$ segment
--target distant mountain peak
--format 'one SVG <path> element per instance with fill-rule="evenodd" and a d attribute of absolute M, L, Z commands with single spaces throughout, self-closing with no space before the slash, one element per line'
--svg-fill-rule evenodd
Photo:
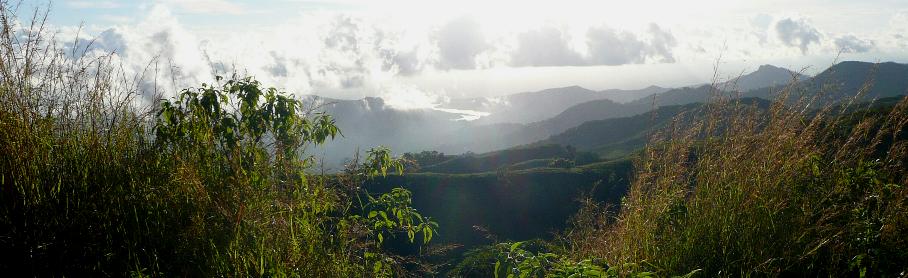
<path fill-rule="evenodd" d="M 792 79 L 801 80 L 805 79 L 807 77 L 788 69 L 769 64 L 765 64 L 758 67 L 758 69 L 752 72 L 730 80 L 726 82 L 719 84 L 720 89 L 726 87 L 730 89 L 736 89 L 742 91 L 748 91 L 761 88 L 784 85 L 792 81 Z"/>
<path fill-rule="evenodd" d="M 575 92 L 579 91 L 584 92 L 591 92 L 593 91 L 578 85 L 573 85 L 571 86 L 561 87 L 545 89 L 540 91 L 524 93 L 525 94 L 544 93 L 557 92 L 555 93 L 570 92 Z"/>
<path fill-rule="evenodd" d="M 798 73 L 786 68 L 773 65 L 769 64 L 765 64 L 760 66 L 759 66 L 757 70 L 746 75 L 745 76 L 765 75 L 770 74 L 777 74 L 781 75 L 784 74 L 789 76 L 796 75 L 800 75 Z"/>
<path fill-rule="evenodd" d="M 757 71 L 774 70 L 787 70 L 787 69 L 779 67 L 769 64 L 765 64 L 758 67 Z"/>
<path fill-rule="evenodd" d="M 643 90 L 657 90 L 666 89 L 666 88 L 655 85 L 651 85 L 642 89 Z"/>

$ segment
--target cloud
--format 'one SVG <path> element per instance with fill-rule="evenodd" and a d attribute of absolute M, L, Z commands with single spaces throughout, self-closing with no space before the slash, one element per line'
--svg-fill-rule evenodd
<path fill-rule="evenodd" d="M 613 29 L 606 27 L 601 27 L 597 28 L 591 28 L 587 33 L 588 43 L 590 54 L 589 62 L 593 64 L 604 65 L 619 65 L 631 63 L 640 63 L 644 62 L 648 52 L 646 44 L 637 38 L 634 34 L 626 32 L 618 32 Z"/>
<path fill-rule="evenodd" d="M 642 36 L 626 31 L 619 31 L 607 26 L 602 26 L 589 28 L 586 33 L 586 56 L 570 46 L 571 37 L 563 30 L 552 27 L 548 27 L 520 34 L 517 39 L 518 47 L 512 54 L 511 65 L 516 66 L 577 66 L 638 64 L 650 62 L 661 63 L 671 63 L 676 62 L 672 50 L 678 45 L 675 37 L 669 32 L 654 24 L 650 24 Z"/>
<path fill-rule="evenodd" d="M 444 108 L 439 106 L 443 103 L 449 102 L 450 99 L 436 92 L 425 91 L 414 86 L 397 83 L 392 83 L 379 89 L 379 96 L 387 107 L 398 110 L 422 110 L 429 109 L 457 115 L 460 117 L 452 120 L 457 121 L 472 121 L 489 115 L 492 113 L 472 110 Z"/>
<path fill-rule="evenodd" d="M 772 25 L 777 38 L 785 45 L 791 47 L 797 47 L 801 50 L 802 54 L 806 54 L 810 45 L 813 44 L 818 44 L 820 41 L 821 33 L 815 28 L 805 19 L 784 18 L 777 21 Z"/>
<path fill-rule="evenodd" d="M 765 45 L 768 41 L 768 34 L 767 30 L 769 30 L 770 26 L 773 22 L 773 17 L 770 15 L 762 13 L 750 17 L 749 22 L 749 28 L 745 29 L 747 33 L 757 38 L 760 45 Z"/>
<path fill-rule="evenodd" d="M 672 33 L 656 25 L 649 25 L 637 33 L 603 27 L 574 29 L 569 33 L 567 27 L 549 25 L 536 29 L 485 30 L 474 17 L 461 17 L 443 21 L 437 26 L 406 26 L 379 16 L 352 12 L 306 11 L 293 18 L 272 26 L 266 31 L 254 28 L 232 30 L 228 32 L 195 33 L 188 25 L 181 23 L 175 5 L 157 4 L 147 8 L 145 16 L 100 32 L 95 37 L 67 46 L 72 49 L 84 48 L 91 52 L 116 52 L 117 60 L 129 69 L 129 76 L 141 75 L 143 91 L 167 91 L 167 95 L 174 95 L 179 89 L 212 82 L 215 75 L 228 76 L 235 74 L 253 76 L 264 84 L 297 94 L 316 94 L 333 98 L 350 99 L 380 95 L 391 96 L 404 95 L 390 102 L 400 107 L 422 107 L 437 103 L 413 92 L 422 88 L 400 88 L 393 85 L 411 78 L 432 78 L 437 71 L 451 70 L 490 69 L 502 66 L 528 67 L 537 66 L 584 66 L 674 62 L 672 51 L 677 43 Z"/>
<path fill-rule="evenodd" d="M 657 24 L 651 23 L 648 29 L 649 34 L 651 38 L 648 48 L 648 55 L 656 59 L 661 63 L 674 63 L 675 59 L 671 50 L 677 45 L 677 41 L 673 35 L 669 32 L 660 28 Z"/>
<path fill-rule="evenodd" d="M 180 12 L 206 14 L 230 14 L 234 15 L 247 13 L 249 9 L 241 5 L 225 0 L 160 0 L 161 3 L 171 5 L 176 8 Z"/>
<path fill-rule="evenodd" d="M 422 71 L 424 66 L 424 62 L 421 58 L 418 49 L 402 50 L 395 49 L 381 49 L 381 55 L 384 59 L 383 67 L 382 68 L 384 71 L 395 72 L 402 75 L 408 76 L 416 74 Z"/>
<path fill-rule="evenodd" d="M 517 47 L 511 54 L 511 65 L 519 67 L 528 66 L 581 66 L 587 63 L 580 54 L 569 46 L 570 36 L 562 30 L 551 26 L 547 26 L 540 29 L 528 31 L 517 35 Z"/>
<path fill-rule="evenodd" d="M 211 64 L 200 49 L 198 39 L 182 27 L 164 6 L 154 6 L 149 10 L 149 14 L 136 24 L 107 29 L 90 39 L 78 39 L 63 45 L 72 58 L 91 58 L 114 53 L 111 57 L 116 67 L 122 68 L 124 77 L 135 81 L 138 91 L 142 98 L 140 101 L 151 101 L 151 97 L 159 93 L 163 93 L 168 96 L 174 95 L 178 89 L 197 85 L 201 82 L 209 82 L 213 77 Z"/>
<path fill-rule="evenodd" d="M 408 97 L 398 99 L 421 99 L 411 90 L 390 86 L 405 78 L 437 70 L 491 68 L 502 66 L 582 66 L 675 61 L 672 50 L 676 44 L 674 35 L 654 24 L 638 34 L 605 27 L 590 28 L 586 36 L 571 36 L 565 27 L 546 26 L 528 31 L 512 30 L 486 33 L 476 18 L 467 16 L 449 19 L 436 26 L 415 27 L 396 24 L 383 17 L 351 12 L 306 11 L 294 18 L 273 26 L 266 32 L 252 28 L 223 32 L 207 33 L 199 38 L 177 19 L 176 12 L 185 12 L 180 8 L 189 8 L 201 13 L 195 5 L 203 3 L 231 3 L 221 0 L 212 2 L 197 0 L 179 3 L 174 0 L 161 0 L 149 8 L 146 16 L 101 32 L 94 38 L 67 45 L 71 49 L 85 49 L 89 52 L 116 52 L 117 59 L 135 76 L 143 73 L 147 90 L 167 90 L 171 96 L 176 90 L 212 81 L 214 75 L 228 76 L 235 73 L 253 76 L 266 85 L 301 94 L 316 94 L 338 98 L 357 98 L 394 91 L 409 92 Z M 418 105 L 395 100 L 401 108 L 425 106 L 425 100 Z"/>
<path fill-rule="evenodd" d="M 900 48 L 908 48 L 908 37 L 905 36 L 897 33 L 892 35 L 892 39 L 894 40 L 895 45 Z"/>
<path fill-rule="evenodd" d="M 265 70 L 272 76 L 281 78 L 286 78 L 288 75 L 288 64 L 289 62 L 287 58 L 280 54 L 271 50 L 270 55 L 273 61 L 272 65 L 266 65 Z"/>
<path fill-rule="evenodd" d="M 476 56 L 491 47 L 486 40 L 478 22 L 469 17 L 461 17 L 452 20 L 443 25 L 435 34 L 437 46 L 439 50 L 439 62 L 438 66 L 443 69 L 472 69 L 476 68 Z"/>
<path fill-rule="evenodd" d="M 436 107 L 442 100 L 439 94 L 429 93 L 411 85 L 391 84 L 391 85 L 381 87 L 379 96 L 383 99 L 385 104 L 395 109 L 402 110 L 427 109 Z"/>
<path fill-rule="evenodd" d="M 382 71 L 392 75 L 398 75 L 409 76 L 417 74 L 423 71 L 429 65 L 431 57 L 430 53 L 431 47 L 427 37 L 423 37 L 416 40 L 409 39 L 403 34 L 397 31 L 387 30 L 383 28 L 376 28 L 369 32 L 374 32 L 375 42 L 373 48 L 377 55 L 382 61 Z"/>
<path fill-rule="evenodd" d="M 213 61 L 225 68 L 227 72 L 238 71 L 254 76 L 265 84 L 304 94 L 313 93 L 344 98 L 356 98 L 376 92 L 381 84 L 394 76 L 415 74 L 422 70 L 426 60 L 423 49 L 428 48 L 418 43 L 410 44 L 402 42 L 400 34 L 387 29 L 374 19 L 345 13 L 314 12 L 302 14 L 299 19 L 276 26 L 268 32 L 252 30 L 227 34 L 222 38 L 214 38 L 201 46 Z M 342 94 L 356 94 L 347 96 Z"/>
<path fill-rule="evenodd" d="M 323 85 L 339 87 L 345 89 L 361 87 L 369 70 L 365 66 L 368 58 L 364 52 L 368 50 L 368 39 L 364 33 L 364 27 L 360 20 L 350 16 L 337 16 L 329 26 L 324 42 L 324 48 L 321 54 L 326 57 L 321 61 L 325 64 L 316 71 L 311 73 L 318 76 L 320 80 L 331 82 Z"/>
<path fill-rule="evenodd" d="M 833 41 L 838 49 L 846 53 L 862 53 L 867 52 L 873 49 L 876 45 L 874 41 L 870 40 L 864 40 L 860 39 L 853 35 L 845 35 L 837 38 Z"/>
<path fill-rule="evenodd" d="M 226 66 L 227 72 L 238 70 L 254 76 L 265 84 L 282 88 L 289 91 L 306 94 L 312 93 L 341 98 L 357 98 L 367 95 L 374 95 L 395 77 L 419 74 L 434 62 L 430 39 L 425 36 L 415 38 L 385 24 L 383 19 L 352 13 L 322 12 L 305 12 L 298 18 L 276 26 L 267 32 L 253 30 L 224 34 L 222 38 L 212 38 L 202 47 L 215 63 Z"/>
<path fill-rule="evenodd" d="M 900 10 L 893 15 L 890 19 L 889 22 L 891 37 L 891 44 L 897 48 L 903 49 L 908 47 L 908 37 L 904 34 L 908 34 L 908 10 Z"/>
<path fill-rule="evenodd" d="M 77 58 L 94 52 L 115 53 L 121 53 L 127 50 L 127 43 L 124 38 L 122 33 L 115 28 L 111 28 L 104 31 L 94 38 L 81 38 L 75 39 L 71 42 L 64 43 L 64 47 L 69 51 L 66 51 L 70 58 Z"/>

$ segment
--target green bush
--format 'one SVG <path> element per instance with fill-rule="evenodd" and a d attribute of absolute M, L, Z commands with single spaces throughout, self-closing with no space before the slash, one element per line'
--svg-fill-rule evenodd
<path fill-rule="evenodd" d="M 767 109 L 720 99 L 709 105 L 704 113 L 680 120 L 653 139 L 636 164 L 636 174 L 618 215 L 610 217 L 599 210 L 584 210 L 567 236 L 572 256 L 602 258 L 613 265 L 645 264 L 659 275 L 678 275 L 699 269 L 707 276 L 775 276 L 779 275 L 810 276 L 844 275 L 853 276 L 898 276 L 908 271 L 908 240 L 908 176 L 905 171 L 908 113 L 908 100 L 904 99 L 886 111 L 873 112 L 852 107 L 823 107 L 809 110 L 812 93 L 789 85 L 778 99 L 799 101 L 776 101 Z"/>
<path fill-rule="evenodd" d="M 418 233 L 426 245 L 438 227 L 410 206 L 410 192 L 403 189 L 373 197 L 360 189 L 363 181 L 401 165 L 386 149 L 377 149 L 360 165 L 334 176 L 310 174 L 313 159 L 304 152 L 308 146 L 321 144 L 341 134 L 330 115 L 306 113 L 302 102 L 249 78 L 235 78 L 181 91 L 176 98 L 141 104 L 136 98 L 139 91 L 140 83 L 125 81 L 106 55 L 96 59 L 64 52 L 40 33 L 41 21 L 22 31 L 12 24 L 17 19 L 4 2 L 0 6 L 3 31 L 0 35 L 0 248 L 0 272 L 15 276 L 266 276 L 345 277 L 404 275 L 406 260 L 380 247 L 383 235 L 407 234 L 413 243 Z"/>

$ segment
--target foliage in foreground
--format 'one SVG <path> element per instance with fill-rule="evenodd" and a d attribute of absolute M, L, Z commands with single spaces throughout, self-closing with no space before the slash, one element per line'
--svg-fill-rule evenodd
<path fill-rule="evenodd" d="M 302 102 L 274 89 L 266 89 L 251 78 L 234 79 L 183 90 L 177 98 L 136 106 L 141 89 L 141 76 L 133 82 L 111 64 L 111 56 L 65 53 L 43 37 L 41 21 L 21 29 L 5 3 L 0 6 L 4 33 L 0 37 L 0 187 L 0 272 L 28 276 L 289 276 L 346 277 L 406 275 L 408 267 L 402 258 L 382 249 L 383 238 L 407 233 L 409 242 L 429 243 L 438 226 L 410 206 L 409 192 L 401 189 L 374 197 L 359 187 L 365 179 L 385 174 L 400 162 L 386 149 L 373 150 L 364 162 L 334 178 L 308 173 L 314 160 L 305 154 L 306 147 L 321 144 L 340 134 L 331 116 L 306 112 Z"/>
<path fill-rule="evenodd" d="M 680 114 L 661 134 L 655 134 L 635 165 L 636 174 L 618 213 L 587 198 L 572 221 L 572 227 L 553 243 L 562 246 L 554 252 L 522 250 L 522 243 L 504 243 L 474 250 L 455 271 L 476 271 L 500 277 L 740 276 L 821 276 L 845 274 L 851 276 L 903 276 L 908 270 L 908 178 L 906 171 L 908 159 L 908 97 L 886 105 L 841 103 L 812 108 L 823 92 L 805 91 L 793 84 L 780 92 L 777 100 L 768 107 L 718 96 L 702 110 Z M 853 97 L 857 100 L 873 83 L 869 83 Z M 494 257 L 494 268 L 487 267 Z"/>
<path fill-rule="evenodd" d="M 617 216 L 595 205 L 586 207 L 575 219 L 574 228 L 565 235 L 573 258 L 601 258 L 613 265 L 644 263 L 659 276 L 680 275 L 697 269 L 708 276 L 770 275 L 820 276 L 846 274 L 850 276 L 898 276 L 908 272 L 908 179 L 905 164 L 908 160 L 908 98 L 887 109 L 841 106 L 811 107 L 820 91 L 801 91 L 793 85 L 783 89 L 778 99 L 798 99 L 785 103 L 777 100 L 768 110 L 730 100 L 717 99 L 704 114 L 683 116 L 650 143 L 636 165 L 636 176 Z"/>

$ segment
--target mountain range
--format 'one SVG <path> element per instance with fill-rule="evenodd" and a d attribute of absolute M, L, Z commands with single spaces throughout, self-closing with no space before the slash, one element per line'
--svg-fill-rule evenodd
<path fill-rule="evenodd" d="M 474 122 L 478 124 L 509 123 L 525 124 L 544 120 L 550 118 L 575 105 L 596 100 L 607 100 L 615 102 L 624 103 L 655 94 L 662 93 L 670 89 L 656 86 L 651 86 L 637 90 L 622 90 L 618 89 L 595 91 L 576 86 L 554 88 L 533 92 L 526 92 L 497 97 L 454 99 L 441 105 L 445 108 L 480 111 L 490 114 Z"/>
<path fill-rule="evenodd" d="M 358 148 L 362 150 L 379 145 L 387 146 L 398 152 L 433 150 L 454 154 L 469 152 L 480 153 L 539 142 L 564 143 L 572 129 L 588 122 L 625 118 L 626 123 L 607 123 L 600 128 L 624 129 L 643 119 L 635 116 L 663 107 L 707 102 L 710 97 L 720 96 L 771 99 L 788 83 L 807 89 L 822 88 L 824 98 L 835 101 L 855 94 L 867 81 L 872 81 L 863 96 L 863 100 L 901 95 L 908 91 L 908 65 L 895 63 L 840 62 L 813 77 L 809 77 L 783 68 L 767 65 L 760 66 L 757 70 L 730 81 L 713 85 L 696 85 L 678 88 L 665 88 L 652 86 L 638 90 L 611 90 L 595 91 L 576 86 L 549 89 L 491 98 L 454 99 L 440 105 L 441 108 L 478 111 L 490 114 L 475 121 L 458 120 L 462 116 L 437 109 L 421 109 L 399 110 L 388 106 L 381 98 L 366 98 L 358 100 L 337 100 L 314 97 L 321 104 L 320 109 L 334 116 L 344 136 L 318 149 L 330 164 L 336 165 L 355 154 L 339 152 Z M 636 142 L 626 147 L 639 146 Z"/>

